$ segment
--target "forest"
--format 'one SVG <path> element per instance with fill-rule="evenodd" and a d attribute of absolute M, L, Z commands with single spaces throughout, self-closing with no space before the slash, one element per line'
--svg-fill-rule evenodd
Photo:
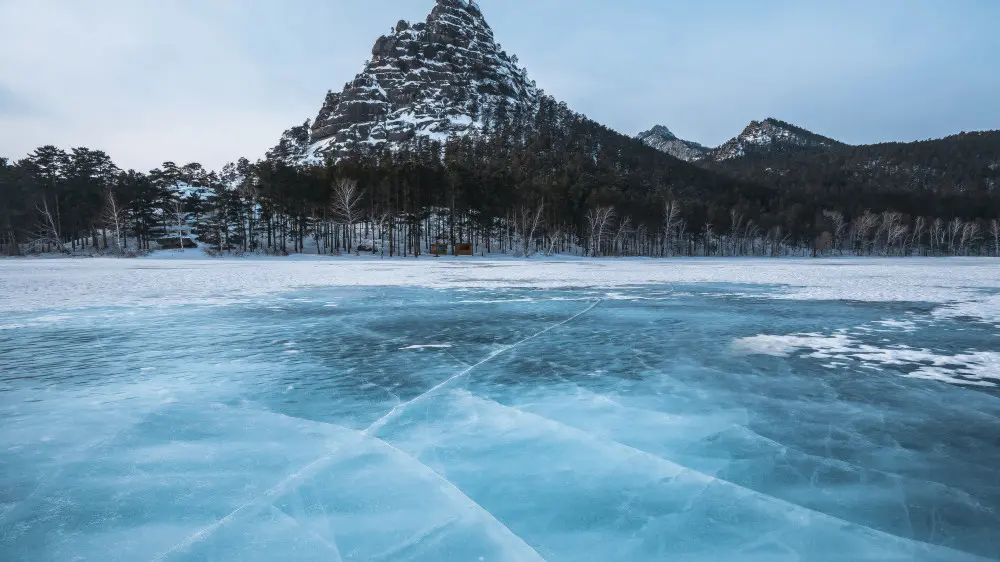
<path fill-rule="evenodd" d="M 393 146 L 372 146 L 327 158 L 323 165 L 302 165 L 295 157 L 309 138 L 307 125 L 288 132 L 282 142 L 258 161 L 242 159 L 213 172 L 196 163 L 168 163 L 148 172 L 120 169 L 109 155 L 96 149 L 43 146 L 18 161 L 0 159 L 0 253 L 11 255 L 52 252 L 74 254 L 139 255 L 151 249 L 188 247 L 194 238 L 213 254 L 374 253 L 392 257 L 427 254 L 432 244 L 472 243 L 476 254 L 626 256 L 1000 255 L 1000 132 L 965 134 L 930 142 L 839 148 L 831 152 L 753 157 L 701 167 L 675 159 L 601 125 L 546 97 L 533 112 L 499 105 L 475 116 L 482 125 L 475 134 L 452 136 L 441 142 L 421 137 Z"/>

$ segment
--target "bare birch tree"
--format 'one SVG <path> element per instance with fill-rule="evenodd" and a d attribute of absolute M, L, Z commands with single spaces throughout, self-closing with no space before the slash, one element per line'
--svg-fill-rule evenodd
<path fill-rule="evenodd" d="M 714 229 L 714 225 L 710 223 L 706 223 L 701 232 L 702 243 L 704 247 L 704 255 L 708 256 L 712 255 L 712 240 L 715 236 Z"/>
<path fill-rule="evenodd" d="M 970 222 L 965 224 L 962 230 L 960 246 L 960 253 L 963 255 L 968 255 L 971 250 L 970 246 L 979 239 L 980 231 L 978 223 L 974 222 Z"/>
<path fill-rule="evenodd" d="M 946 229 L 943 222 L 940 218 L 936 218 L 931 224 L 930 231 L 931 247 L 932 253 L 937 254 L 944 245 L 946 234 Z"/>
<path fill-rule="evenodd" d="M 616 255 L 620 256 L 625 253 L 625 242 L 632 230 L 632 220 L 630 216 L 625 216 L 620 222 L 614 236 L 613 248 L 612 250 Z"/>
<path fill-rule="evenodd" d="M 905 246 L 907 240 L 906 236 L 909 231 L 909 226 L 902 224 L 895 224 L 888 233 L 887 244 L 887 252 L 893 248 L 898 246 L 898 251 L 901 256 L 905 254 L 906 251 Z"/>
<path fill-rule="evenodd" d="M 790 238 L 790 235 L 783 233 L 783 228 L 779 225 L 771 229 L 769 233 L 770 257 L 777 257 L 783 254 Z"/>
<path fill-rule="evenodd" d="M 543 210 L 544 205 L 539 205 L 535 212 L 531 212 L 527 207 L 522 207 L 519 211 L 514 214 L 513 226 L 515 236 L 518 246 L 514 251 L 515 257 L 529 257 L 535 253 L 531 249 L 531 245 L 535 240 L 536 234 L 542 222 Z"/>
<path fill-rule="evenodd" d="M 343 222 L 347 230 L 346 251 L 351 254 L 353 248 L 354 234 L 354 228 L 359 218 L 359 211 L 363 192 L 359 189 L 355 180 L 342 179 L 335 185 L 332 197 L 332 208 L 336 217 Z"/>
<path fill-rule="evenodd" d="M 378 216 L 373 222 L 374 222 L 373 226 L 377 226 L 379 233 L 379 249 L 380 259 L 385 257 L 386 242 L 385 238 L 386 230 L 390 221 L 390 214 L 386 212 Z M 390 250 L 390 257 L 392 257 L 391 252 L 391 247 Z"/>
<path fill-rule="evenodd" d="M 43 199 L 41 204 L 36 204 L 36 212 L 38 216 L 36 227 L 30 237 L 29 246 L 30 250 L 38 252 L 54 248 L 63 253 L 66 253 L 65 247 L 63 243 L 58 221 L 48 205 L 47 201 Z"/>
<path fill-rule="evenodd" d="M 729 244 L 731 255 L 737 255 L 739 241 L 743 228 L 743 215 L 734 209 L 730 211 L 731 224 Z"/>
<path fill-rule="evenodd" d="M 180 250 L 183 254 L 185 250 L 185 232 L 188 228 L 187 221 L 187 215 L 184 211 L 183 204 L 180 199 L 176 199 L 173 203 L 172 217 L 177 231 L 177 236 Z"/>
<path fill-rule="evenodd" d="M 906 232 L 901 230 L 902 214 L 889 211 L 884 211 L 881 216 L 881 220 L 876 237 L 876 242 L 883 239 L 885 244 L 883 251 L 888 254 L 899 240 L 899 238 Z"/>
<path fill-rule="evenodd" d="M 746 254 L 754 255 L 754 251 L 755 241 L 759 235 L 759 229 L 753 221 L 749 220 L 745 225 L 742 238 L 743 242 L 741 248 L 743 255 L 748 255 Z"/>
<path fill-rule="evenodd" d="M 866 210 L 862 215 L 856 218 L 852 227 L 852 236 L 858 249 L 858 253 L 863 253 L 869 248 L 868 239 L 869 234 L 875 229 L 878 224 L 878 216 Z"/>
<path fill-rule="evenodd" d="M 615 215 L 613 208 L 609 207 L 599 207 L 588 211 L 586 217 L 589 233 L 589 249 L 591 257 L 597 257 L 601 255 L 601 247 L 607 236 L 607 230 Z"/>
<path fill-rule="evenodd" d="M 560 239 L 562 235 L 562 230 L 558 230 L 550 237 L 548 249 L 545 253 L 546 256 L 550 256 L 554 255 L 555 251 L 555 247 L 557 243 Z"/>
<path fill-rule="evenodd" d="M 957 250 L 956 245 L 960 243 L 960 237 L 964 229 L 964 221 L 960 218 L 956 217 L 949 223 L 947 231 L 948 241 L 948 251 L 954 256 Z"/>
<path fill-rule="evenodd" d="M 681 209 L 680 203 L 676 201 L 668 201 L 665 206 L 664 213 L 664 223 L 663 227 L 664 239 L 667 255 L 673 255 L 675 251 L 676 241 L 681 221 L 680 215 Z"/>
<path fill-rule="evenodd" d="M 124 252 L 123 242 L 124 234 L 124 227 L 126 218 L 124 209 L 120 207 L 112 191 L 110 189 L 105 192 L 105 202 L 101 217 L 105 232 L 110 231 L 112 240 L 108 248 L 106 248 L 116 255 L 122 255 Z"/>
<path fill-rule="evenodd" d="M 924 233 L 926 229 L 926 220 L 923 216 L 915 218 L 914 225 L 908 246 L 911 248 L 911 251 L 915 249 L 918 255 L 922 255 L 922 242 Z"/>
<path fill-rule="evenodd" d="M 991 221 L 990 230 L 993 239 L 994 251 L 994 256 L 1000 257 L 1000 220 L 995 219 Z"/>

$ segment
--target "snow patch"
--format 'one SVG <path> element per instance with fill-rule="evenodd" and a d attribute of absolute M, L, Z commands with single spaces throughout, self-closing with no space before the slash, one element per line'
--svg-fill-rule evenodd
<path fill-rule="evenodd" d="M 44 315 L 46 316 L 41 316 L 34 319 L 34 322 L 40 324 L 59 323 L 68 320 L 72 318 L 72 316 L 66 315 Z"/>
<path fill-rule="evenodd" d="M 766 355 L 778 357 L 790 357 L 794 352 L 808 349 L 844 353 L 850 351 L 854 340 L 845 335 L 824 336 L 817 334 L 803 334 L 799 335 L 759 335 L 736 340 L 733 344 L 733 349 L 738 352 L 749 354 Z"/>
<path fill-rule="evenodd" d="M 880 369 L 884 367 L 913 369 L 902 373 L 902 377 L 934 380 L 959 385 L 995 387 L 1000 383 L 1000 352 L 978 351 L 952 355 L 940 354 L 928 349 L 914 349 L 904 345 L 878 347 L 863 343 L 843 333 L 830 335 L 810 334 L 775 335 L 760 335 L 739 339 L 733 342 L 732 347 L 735 352 L 756 355 L 764 355 L 786 358 L 798 353 L 804 357 L 828 361 L 824 366 L 832 369 L 852 364 Z"/>
<path fill-rule="evenodd" d="M 918 326 L 913 321 L 903 320 L 883 320 L 872 323 L 885 328 L 888 328 L 908 332 L 915 332 Z"/>
<path fill-rule="evenodd" d="M 932 313 L 936 318 L 945 319 L 970 318 L 980 321 L 995 324 L 1000 323 L 1000 293 L 972 300 L 950 303 L 936 309 Z"/>

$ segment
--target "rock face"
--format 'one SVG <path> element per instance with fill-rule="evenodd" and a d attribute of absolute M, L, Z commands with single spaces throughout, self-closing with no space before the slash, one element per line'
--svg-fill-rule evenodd
<path fill-rule="evenodd" d="M 691 162 L 702 159 L 709 152 L 708 148 L 698 143 L 677 138 L 666 126 L 658 125 L 647 131 L 640 133 L 636 138 L 651 147 L 671 155 L 682 160 Z"/>
<path fill-rule="evenodd" d="M 372 58 L 358 75 L 339 92 L 329 92 L 317 117 L 309 128 L 297 127 L 286 132 L 281 143 L 269 155 L 282 158 L 299 156 L 300 161 L 317 161 L 328 155 L 343 155 L 359 145 L 373 145 L 406 141 L 420 135 L 442 140 L 453 134 L 463 134 L 482 126 L 484 111 L 499 104 L 533 106 L 539 99 L 538 89 L 517 64 L 517 59 L 502 51 L 477 4 L 470 0 L 438 0 L 425 22 L 413 24 L 403 21 L 397 23 L 392 34 L 380 37 L 373 47 Z"/>
<path fill-rule="evenodd" d="M 769 118 L 762 121 L 753 121 L 736 137 L 716 148 L 711 149 L 697 143 L 677 138 L 669 129 L 661 125 L 639 134 L 636 138 L 649 146 L 683 160 L 707 164 L 740 159 L 746 157 L 760 157 L 807 152 L 820 152 L 847 146 L 840 142 L 773 118 Z"/>
<path fill-rule="evenodd" d="M 310 128 L 310 124 L 308 120 L 304 124 L 289 129 L 284 132 L 277 146 L 268 151 L 266 155 L 269 159 L 278 160 L 283 160 L 291 162 L 302 158 L 309 150 L 311 141 Z"/>
<path fill-rule="evenodd" d="M 736 137 L 710 152 L 709 158 L 718 162 L 751 156 L 764 156 L 828 150 L 846 146 L 838 141 L 825 137 L 776 119 L 769 118 L 762 121 L 753 121 Z"/>

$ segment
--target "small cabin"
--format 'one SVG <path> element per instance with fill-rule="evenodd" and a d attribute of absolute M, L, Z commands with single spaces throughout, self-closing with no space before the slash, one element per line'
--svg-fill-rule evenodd
<path fill-rule="evenodd" d="M 433 243 L 430 247 L 430 253 L 435 256 L 448 255 L 449 251 L 449 246 L 445 243 Z"/>
<path fill-rule="evenodd" d="M 468 243 L 459 243 L 455 245 L 455 256 L 473 256 L 473 245 Z"/>

